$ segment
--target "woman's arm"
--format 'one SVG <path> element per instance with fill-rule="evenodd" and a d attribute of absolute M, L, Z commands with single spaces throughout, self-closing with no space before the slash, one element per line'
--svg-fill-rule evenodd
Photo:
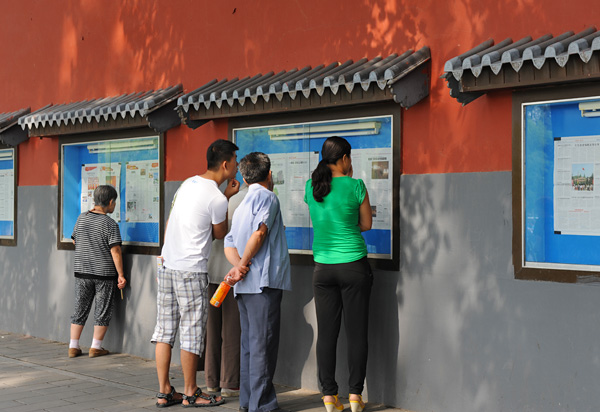
<path fill-rule="evenodd" d="M 118 288 L 121 289 L 125 288 L 127 282 L 124 276 L 123 264 L 122 251 L 120 245 L 114 245 L 110 250 L 114 264 L 118 274 Z"/>
<path fill-rule="evenodd" d="M 358 225 L 361 231 L 362 232 L 370 230 L 372 226 L 372 211 L 368 195 L 368 191 L 365 191 L 365 195 L 364 199 L 359 208 L 359 223 Z"/>

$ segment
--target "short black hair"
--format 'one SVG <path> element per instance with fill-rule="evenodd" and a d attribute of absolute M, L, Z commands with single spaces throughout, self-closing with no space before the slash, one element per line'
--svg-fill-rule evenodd
<path fill-rule="evenodd" d="M 108 207 L 111 200 L 117 200 L 118 194 L 116 190 L 113 186 L 109 185 L 99 185 L 94 191 L 93 196 L 95 205 L 103 207 Z"/>
<path fill-rule="evenodd" d="M 223 139 L 219 139 L 212 143 L 209 147 L 207 151 L 207 169 L 215 171 L 219 166 L 222 162 L 231 160 L 235 153 L 239 148 L 233 142 Z"/>
<path fill-rule="evenodd" d="M 261 152 L 253 152 L 246 155 L 239 163 L 239 170 L 242 176 L 248 185 L 265 181 L 268 177 L 271 165 L 269 157 L 265 154 Z"/>

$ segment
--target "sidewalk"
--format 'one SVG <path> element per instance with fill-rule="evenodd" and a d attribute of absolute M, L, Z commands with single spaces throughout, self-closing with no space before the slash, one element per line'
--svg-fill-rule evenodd
<path fill-rule="evenodd" d="M 39 411 L 60 412 L 79 411 L 100 411 L 107 412 L 160 410 L 155 407 L 157 386 L 156 370 L 154 361 L 125 354 L 116 354 L 90 359 L 87 355 L 88 348 L 84 348 L 84 356 L 68 359 L 66 344 L 7 332 L 0 331 L 0 411 L 22 412 Z M 280 407 L 291 411 L 324 412 L 319 393 L 277 385 L 277 390 Z M 238 398 L 228 398 L 222 406 L 202 408 L 205 412 L 237 412 L 239 407 Z M 184 388 L 181 367 L 171 367 L 171 382 L 177 389 Z M 400 412 L 403 410 L 388 408 L 381 405 L 367 404 L 366 412 Z M 198 384 L 204 386 L 203 372 L 198 372 Z M 172 406 L 166 410 L 181 410 L 181 406 Z M 347 399 L 343 400 L 349 412 Z"/>

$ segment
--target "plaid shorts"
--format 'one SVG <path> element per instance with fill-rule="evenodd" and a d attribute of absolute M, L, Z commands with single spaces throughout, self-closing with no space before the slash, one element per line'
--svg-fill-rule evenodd
<path fill-rule="evenodd" d="M 151 340 L 152 344 L 158 342 L 174 345 L 178 328 L 180 332 L 180 348 L 186 351 L 201 356 L 204 350 L 205 338 L 205 331 L 208 309 L 208 280 L 207 273 L 179 271 L 170 269 L 163 266 L 158 269 L 157 318 L 156 326 Z"/>

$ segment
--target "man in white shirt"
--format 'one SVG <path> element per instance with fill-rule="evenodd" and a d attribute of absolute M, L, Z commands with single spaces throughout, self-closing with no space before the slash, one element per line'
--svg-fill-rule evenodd
<path fill-rule="evenodd" d="M 235 178 L 237 167 L 236 144 L 226 140 L 216 140 L 207 150 L 207 170 L 204 174 L 191 177 L 182 183 L 174 197 L 166 230 L 162 253 L 163 263 L 158 270 L 157 321 L 151 341 L 157 345 L 155 349 L 159 387 L 157 406 L 162 407 L 179 403 L 216 406 L 224 402 L 220 397 L 210 396 L 201 392 L 196 383 L 196 374 L 199 357 L 203 353 L 208 300 L 207 291 L 207 264 L 213 238 L 222 239 L 227 233 L 227 211 L 228 199 L 239 191 L 239 183 Z M 184 377 L 184 394 L 176 392 L 169 382 L 169 370 L 172 349 L 178 329 L 180 333 L 181 360 Z M 217 187 L 229 179 L 224 195 Z"/>

